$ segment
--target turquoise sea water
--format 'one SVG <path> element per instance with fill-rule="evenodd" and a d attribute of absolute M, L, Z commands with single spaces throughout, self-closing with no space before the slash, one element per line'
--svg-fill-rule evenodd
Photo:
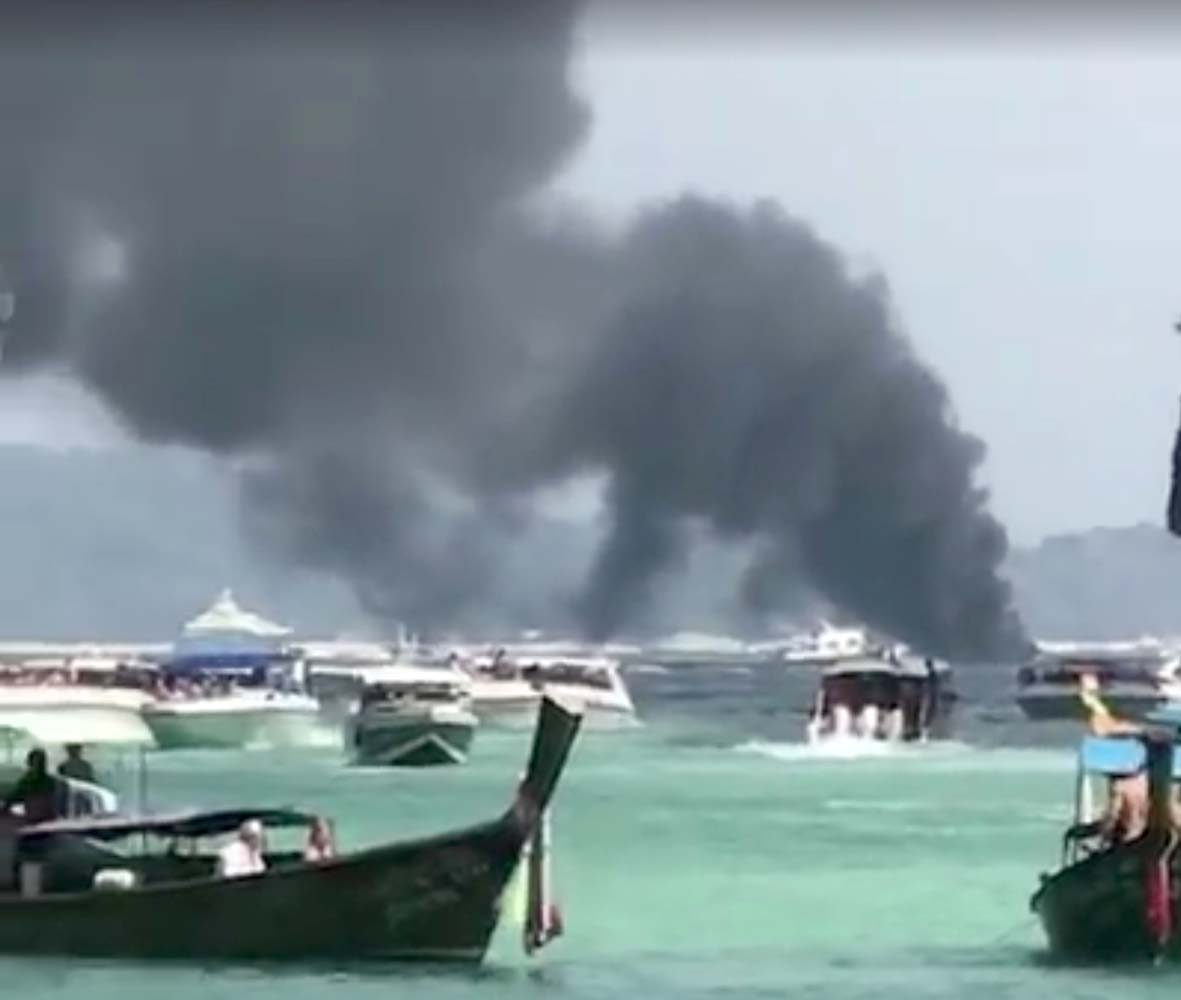
<path fill-rule="evenodd" d="M 0 960 L 0 979 L 9 995 L 30 998 L 205 1000 L 225 998 L 569 998 L 908 997 L 1064 997 L 1161 996 L 1181 991 L 1181 974 L 1157 970 L 1108 972 L 1055 968 L 1045 961 L 1041 934 L 1027 908 L 1039 872 L 1052 867 L 1069 809 L 1073 760 L 1066 742 L 1018 723 L 992 678 L 965 679 L 973 701 L 962 714 L 962 741 L 856 760 L 824 759 L 799 745 L 794 702 L 808 693 L 781 678 L 735 672 L 696 672 L 633 678 L 648 723 L 637 732 L 585 734 L 556 801 L 554 873 L 568 934 L 530 961 L 521 954 L 518 929 L 504 925 L 483 970 L 324 970 Z M 334 816 L 342 848 L 494 816 L 507 802 L 527 749 L 527 735 L 483 731 L 467 767 L 413 771 L 347 769 L 334 749 L 154 755 L 151 797 L 156 804 L 302 803 Z"/>

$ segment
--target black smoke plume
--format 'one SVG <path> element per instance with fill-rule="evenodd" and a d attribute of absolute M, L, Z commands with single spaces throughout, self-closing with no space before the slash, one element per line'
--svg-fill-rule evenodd
<path fill-rule="evenodd" d="M 496 599 L 499 563 L 532 521 L 537 490 L 585 474 L 605 482 L 609 531 L 572 605 L 584 631 L 599 638 L 640 621 L 649 596 L 681 566 L 688 540 L 702 533 L 750 545 L 753 559 L 741 593 L 764 609 L 806 584 L 865 619 L 937 654 L 991 656 L 1021 636 L 999 568 L 1006 542 L 973 478 L 984 449 L 955 427 L 943 386 L 917 361 L 892 318 L 882 282 L 851 278 L 838 253 L 772 205 L 743 210 L 688 197 L 648 211 L 618 240 L 550 212 L 540 196 L 584 137 L 590 115 L 568 82 L 579 5 L 571 0 L 457 4 L 81 4 L 44 0 L 11 17 L 0 40 L 0 253 L 19 294 L 5 365 L 63 365 L 96 389 L 144 439 L 182 442 L 242 458 L 251 529 L 293 557 L 349 576 L 373 612 L 441 627 Z"/>

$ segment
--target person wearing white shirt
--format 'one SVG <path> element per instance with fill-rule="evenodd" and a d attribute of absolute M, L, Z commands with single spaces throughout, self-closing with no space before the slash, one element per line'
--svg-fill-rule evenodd
<path fill-rule="evenodd" d="M 265 871 L 266 866 L 262 851 L 263 831 L 260 823 L 254 819 L 243 822 L 235 839 L 220 849 L 218 853 L 217 873 L 220 878 L 232 878 L 258 874 Z"/>

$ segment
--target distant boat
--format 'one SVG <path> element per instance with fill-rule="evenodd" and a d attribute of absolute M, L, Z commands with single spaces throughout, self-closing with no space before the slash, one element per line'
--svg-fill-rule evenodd
<path fill-rule="evenodd" d="M 946 737 L 956 697 L 949 666 L 938 660 L 915 656 L 903 648 L 883 654 L 844 660 L 824 670 L 807 727 L 807 741 L 815 745 L 830 743 L 845 744 L 857 740 L 868 742 L 913 742 Z"/>
<path fill-rule="evenodd" d="M 739 665 L 746 666 L 768 659 L 768 649 L 753 646 L 745 641 L 728 636 L 694 632 L 680 632 L 643 647 L 641 654 L 643 661 L 650 664 L 673 666 L 706 665 L 716 666 Z"/>
<path fill-rule="evenodd" d="M 587 725 L 594 728 L 618 728 L 636 725 L 635 708 L 616 661 L 605 657 L 533 657 L 515 660 L 500 649 L 489 655 L 454 661 L 471 676 L 473 707 L 482 724 L 515 728 L 527 725 L 544 696 L 551 695 L 581 708 Z"/>
<path fill-rule="evenodd" d="M 171 656 L 161 664 L 162 681 L 157 698 L 142 711 L 160 749 L 203 748 L 241 748 L 254 745 L 287 746 L 320 742 L 319 704 L 304 691 L 303 663 L 284 649 L 289 630 L 239 606 L 230 590 L 223 591 L 209 608 L 184 626 Z"/>
<path fill-rule="evenodd" d="M 840 628 L 825 622 L 814 632 L 788 642 L 782 653 L 783 661 L 790 665 L 830 665 L 871 655 L 876 647 L 864 628 Z"/>
<path fill-rule="evenodd" d="M 421 766 L 465 763 L 478 723 L 477 716 L 472 712 L 471 681 L 459 672 L 405 665 L 367 670 L 359 701 L 346 727 L 346 742 L 354 762 L 362 765 Z"/>
<path fill-rule="evenodd" d="M 267 852 L 267 871 L 236 878 L 217 878 L 208 839 L 229 833 L 250 818 L 274 830 L 311 825 L 316 817 L 296 810 L 251 808 L 157 816 L 61 821 L 22 828 L 0 826 L 0 880 L 0 953 L 110 958 L 311 962 L 418 960 L 477 962 L 483 958 L 499 919 L 506 890 L 529 841 L 536 839 L 579 728 L 578 715 L 547 698 L 541 705 L 527 769 L 511 808 L 491 822 L 426 838 L 377 846 L 317 862 L 304 862 L 301 850 Z M 554 931 L 543 865 L 530 865 L 531 926 L 545 932 L 527 937 L 526 947 L 537 947 Z M 113 850 L 109 845 L 150 839 L 164 847 L 145 854 Z"/>
<path fill-rule="evenodd" d="M 91 657 L 67 659 L 51 657 L 0 666 L 0 731 L 11 733 L 28 732 L 41 742 L 54 745 L 76 742 L 87 744 L 112 742 L 151 744 L 153 740 L 142 719 L 142 709 L 152 700 L 148 690 L 155 673 L 154 665 Z"/>
<path fill-rule="evenodd" d="M 1034 720 L 1084 719 L 1088 714 L 1079 694 L 1086 677 L 1093 677 L 1104 703 L 1120 715 L 1139 717 L 1167 704 L 1181 704 L 1181 657 L 1154 638 L 1130 642 L 1110 643 L 1038 643 L 1038 653 L 1018 671 L 1015 699 L 1026 716 Z"/>

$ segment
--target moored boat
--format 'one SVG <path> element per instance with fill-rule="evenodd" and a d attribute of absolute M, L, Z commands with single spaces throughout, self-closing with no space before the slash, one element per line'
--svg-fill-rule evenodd
<path fill-rule="evenodd" d="M 21 880 L 26 892 L 9 883 L 0 893 L 0 952 L 147 959 L 315 961 L 414 960 L 480 961 L 500 918 L 505 889 L 519 865 L 525 845 L 537 834 L 579 729 L 580 715 L 547 698 L 541 705 L 526 773 L 510 809 L 488 823 L 427 838 L 373 847 L 321 861 L 305 861 L 297 851 L 269 852 L 265 872 L 232 878 L 217 878 L 215 856 L 200 846 L 207 838 L 230 833 L 248 818 L 274 828 L 311 825 L 315 817 L 291 810 L 249 809 L 155 817 L 53 822 L 4 832 L 20 866 L 36 865 L 41 877 Z M 177 845 L 178 849 L 136 854 L 114 851 L 106 845 L 143 839 Z M 0 864 L 0 877 L 11 877 L 12 868 Z"/>

